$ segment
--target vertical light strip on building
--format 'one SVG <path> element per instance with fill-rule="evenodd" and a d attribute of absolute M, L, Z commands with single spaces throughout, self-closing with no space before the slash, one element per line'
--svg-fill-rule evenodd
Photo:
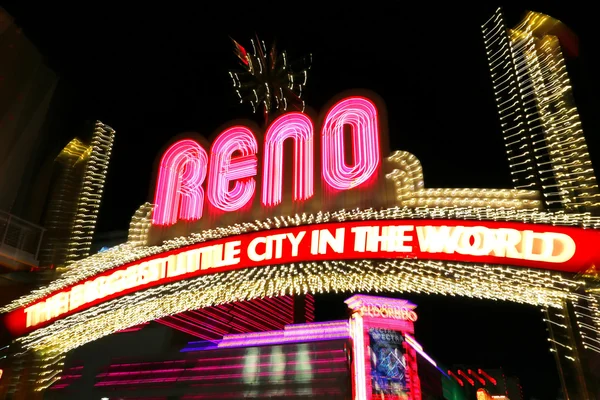
<path fill-rule="evenodd" d="M 524 103 L 525 94 L 518 77 L 517 64 L 515 60 L 515 53 L 508 35 L 502 11 L 499 7 L 492 17 L 482 26 L 485 49 L 492 79 L 495 100 L 497 105 L 501 127 L 505 143 L 513 185 L 517 189 L 534 189 L 538 188 L 533 159 L 533 153 L 528 138 L 531 134 L 530 127 L 527 123 Z"/>
<path fill-rule="evenodd" d="M 598 187 L 576 107 L 573 98 L 570 83 L 559 40 L 553 33 L 566 35 L 567 30 L 560 22 L 546 15 L 531 12 L 513 29 L 507 30 L 500 7 L 482 27 L 487 56 L 513 183 L 516 189 L 536 189 L 542 192 L 546 207 L 564 209 L 568 211 L 588 211 L 600 205 Z"/>
<path fill-rule="evenodd" d="M 55 159 L 56 167 L 58 172 L 56 178 L 48 204 L 44 224 L 46 231 L 44 238 L 44 244 L 40 250 L 40 262 L 42 266 L 64 266 L 68 249 L 68 242 L 70 238 L 78 202 L 80 197 L 83 174 L 91 152 L 91 147 L 74 137 L 63 149 Z"/>
<path fill-rule="evenodd" d="M 66 265 L 89 255 L 90 249 L 102 198 L 103 190 L 111 155 L 115 131 L 100 121 L 96 121 L 90 146 L 91 152 L 89 159 L 85 168 L 82 187 L 78 203 L 71 237 L 68 243 Z"/>
<path fill-rule="evenodd" d="M 555 190 L 559 193 L 563 206 L 569 210 L 584 210 L 598 206 L 598 187 L 581 125 L 577 108 L 572 95 L 570 83 L 558 37 L 546 35 L 537 40 L 538 61 L 541 73 L 540 86 L 536 98 L 544 127 L 546 140 L 545 147 L 538 150 L 549 152 L 551 163 L 547 165 L 540 165 L 543 180 L 547 176 L 555 176 L 556 186 Z M 536 20 L 548 18 L 545 16 L 531 15 L 529 22 L 534 24 Z"/>
<path fill-rule="evenodd" d="M 366 387 L 365 356 L 364 332 L 363 323 L 363 318 L 358 314 L 356 313 L 352 315 L 351 324 L 351 334 L 353 341 L 353 348 L 354 386 L 354 400 L 367 400 Z"/>

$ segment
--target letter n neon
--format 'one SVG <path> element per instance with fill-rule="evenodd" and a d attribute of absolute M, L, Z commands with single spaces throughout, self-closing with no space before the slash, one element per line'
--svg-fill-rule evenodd
<path fill-rule="evenodd" d="M 262 204 L 269 206 L 278 205 L 282 201 L 284 161 L 283 157 L 284 141 L 288 139 L 294 140 L 294 163 L 293 167 L 294 173 L 294 201 L 300 201 L 308 199 L 314 195 L 314 145 L 313 141 L 314 133 L 313 124 L 309 117 L 302 113 L 294 112 L 280 116 L 270 126 L 265 136 L 263 172 Z"/>

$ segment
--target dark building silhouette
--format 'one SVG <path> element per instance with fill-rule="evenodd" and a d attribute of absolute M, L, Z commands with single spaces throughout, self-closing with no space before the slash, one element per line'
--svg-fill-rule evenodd
<path fill-rule="evenodd" d="M 38 172 L 36 167 L 46 151 L 48 139 L 45 123 L 58 80 L 54 72 L 47 67 L 39 51 L 26 37 L 10 15 L 0 8 L 0 85 L 0 268 L 2 278 L 6 278 L 9 271 L 28 270 L 38 265 L 38 252 L 43 233 L 39 220 L 44 204 L 37 202 L 37 198 L 44 197 L 43 193 L 31 193 L 31 188 L 36 180 Z M 9 276 L 8 279 L 0 279 L 0 285 L 13 285 Z"/>
<path fill-rule="evenodd" d="M 452 393 L 452 396 L 446 397 L 450 400 L 472 399 L 485 400 L 486 395 L 496 400 L 524 400 L 521 385 L 518 377 L 506 375 L 502 368 L 482 368 L 473 366 L 455 365 L 448 370 L 448 374 L 452 379 L 443 381 L 446 390 L 446 394 Z M 448 389 L 452 386 L 452 390 Z"/>

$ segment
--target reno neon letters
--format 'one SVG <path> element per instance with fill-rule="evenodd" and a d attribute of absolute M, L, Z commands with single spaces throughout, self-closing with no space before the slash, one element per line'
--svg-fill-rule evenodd
<path fill-rule="evenodd" d="M 226 130 L 218 136 L 212 145 L 208 186 L 208 198 L 212 205 L 223 211 L 235 211 L 245 206 L 254 194 L 256 183 L 254 177 L 257 173 L 258 165 L 256 154 L 258 150 L 258 144 L 251 130 L 240 126 L 235 126 Z M 238 157 L 233 155 L 238 152 Z M 181 179 L 185 179 L 182 174 Z"/>
<path fill-rule="evenodd" d="M 255 135 L 249 128 L 237 125 L 227 129 L 214 139 L 209 158 L 204 149 L 194 140 L 184 139 L 171 145 L 164 154 L 160 162 L 154 197 L 155 209 L 153 216 L 153 225 L 164 226 L 174 225 L 177 221 L 197 221 L 201 219 L 205 193 L 208 201 L 214 208 L 226 212 L 232 212 L 242 209 L 252 201 L 258 186 L 261 191 L 261 205 L 266 206 L 275 206 L 282 203 L 283 185 L 293 185 L 292 200 L 298 203 L 310 199 L 315 194 L 315 128 L 310 118 L 303 113 L 291 112 L 280 116 L 271 123 L 266 131 L 262 148 L 262 179 L 260 187 L 257 183 L 260 149 Z M 338 101 L 326 114 L 321 129 L 321 168 L 323 185 L 332 190 L 343 191 L 358 187 L 370 181 L 375 175 L 381 164 L 380 133 L 378 110 L 373 101 L 365 97 L 351 96 Z M 284 160 L 284 141 L 290 139 L 293 143 L 293 160 Z M 292 182 L 284 182 L 285 165 L 293 167 Z M 344 130 L 348 128 L 351 139 L 347 140 Z M 206 190 L 202 186 L 208 176 Z"/>
<path fill-rule="evenodd" d="M 331 187 L 338 190 L 348 190 L 363 184 L 373 175 L 380 164 L 379 139 L 379 130 L 377 116 L 377 110 L 374 104 L 365 98 L 349 98 L 341 101 L 334 105 L 327 115 L 322 130 L 322 153 L 323 179 Z M 353 165 L 349 165 L 345 159 L 344 129 L 347 124 L 352 127 Z"/>

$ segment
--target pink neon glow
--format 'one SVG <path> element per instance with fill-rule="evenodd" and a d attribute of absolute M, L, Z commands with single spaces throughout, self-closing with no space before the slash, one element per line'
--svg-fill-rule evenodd
<path fill-rule="evenodd" d="M 211 149 L 210 171 L 208 181 L 208 198 L 211 204 L 222 211 L 231 212 L 244 207 L 252 198 L 255 192 L 256 181 L 253 177 L 257 175 L 257 157 L 258 145 L 255 137 L 251 130 L 242 126 L 234 126 L 221 133 L 214 142 Z"/>
<path fill-rule="evenodd" d="M 218 343 L 218 348 L 255 346 L 269 344 L 277 344 L 316 341 L 320 341 L 336 339 L 341 339 L 350 337 L 349 327 L 347 321 L 330 321 L 332 322 L 308 323 L 304 324 L 286 325 L 284 330 L 264 332 L 255 332 L 242 334 L 224 335 L 223 340 Z"/>
<path fill-rule="evenodd" d="M 311 399 L 323 399 L 340 398 L 343 394 L 342 390 L 334 386 L 338 383 L 333 380 L 320 379 L 321 382 L 331 381 L 329 385 L 324 388 L 313 387 L 310 389 L 311 393 Z M 215 395 L 211 393 L 206 394 L 187 394 L 180 398 L 182 400 L 211 400 L 215 399 Z M 219 399 L 231 399 L 240 400 L 240 392 L 224 393 L 226 394 L 219 393 Z M 290 397 L 297 397 L 298 393 L 302 396 L 306 396 L 302 389 L 290 389 L 286 391 L 284 395 Z M 164 400 L 162 399 L 155 399 L 158 400 Z"/>
<path fill-rule="evenodd" d="M 365 355 L 364 351 L 365 347 L 363 325 L 363 320 L 361 316 L 354 314 L 351 321 L 351 335 L 353 339 L 354 365 L 354 382 L 353 380 L 355 395 L 353 400 L 366 400 L 367 398 L 366 382 L 365 359 Z"/>
<path fill-rule="evenodd" d="M 126 384 L 128 382 L 119 378 L 130 378 L 130 380 L 137 379 L 141 382 L 151 380 L 158 377 L 158 375 L 170 375 L 183 372 L 196 373 L 195 375 L 190 374 L 186 377 L 178 376 L 174 376 L 173 379 L 182 381 L 192 379 L 196 380 L 207 379 L 214 379 L 216 371 L 222 371 L 225 378 L 228 371 L 235 371 L 244 367 L 243 360 L 241 362 L 232 364 L 230 359 L 226 358 L 220 358 L 222 365 L 213 365 L 194 367 L 185 367 L 185 362 L 181 363 L 181 367 L 158 369 L 144 369 L 128 371 L 114 371 L 97 374 L 97 378 L 107 378 L 112 380 L 102 380 L 94 386 L 105 386 L 111 384 Z M 266 370 L 262 375 L 267 377 L 273 373 L 268 371 L 269 367 L 278 366 L 283 366 L 292 367 L 305 364 L 301 362 L 289 360 L 279 363 L 273 363 L 268 360 L 262 361 L 262 356 L 255 365 Z M 343 355 L 340 357 L 330 357 L 320 360 L 311 360 L 310 363 L 325 372 L 330 368 L 332 363 L 344 363 L 347 359 Z M 286 354 L 290 357 L 294 357 L 294 354 Z M 141 364 L 142 368 L 149 366 Z M 315 355 L 311 351 L 310 356 Z M 159 366 L 159 362 L 154 364 Z M 205 373 L 213 373 L 211 375 Z M 199 374 L 205 374 L 204 376 Z"/>
<path fill-rule="evenodd" d="M 314 381 L 319 386 L 320 382 L 324 383 L 332 378 L 331 374 L 347 373 L 347 354 L 340 348 L 333 351 L 330 347 L 317 344 L 314 349 L 310 351 L 297 347 L 293 349 L 289 348 L 284 357 L 274 362 L 271 351 L 261 351 L 255 354 L 246 353 L 242 356 L 233 356 L 228 352 L 217 354 L 213 352 L 205 353 L 199 353 L 199 357 L 188 356 L 181 360 L 111 364 L 105 372 L 98 373 L 95 386 L 139 385 L 154 384 L 167 384 L 171 382 L 189 382 L 190 386 L 202 387 L 206 388 L 217 380 L 224 379 L 229 380 L 243 378 L 248 373 L 244 370 L 250 360 L 256 370 L 251 373 L 254 378 L 270 378 L 274 376 L 281 376 L 282 371 L 286 371 L 285 376 L 294 379 L 294 372 L 303 374 L 303 366 L 309 366 L 311 371 L 314 375 Z M 282 386 L 286 384 L 285 380 L 281 382 Z"/>
<path fill-rule="evenodd" d="M 418 374 L 417 360 L 417 356 L 415 350 L 410 346 L 405 344 L 404 347 L 406 350 L 406 358 L 408 366 L 407 370 L 408 376 L 408 381 L 411 393 L 410 400 L 422 400 L 421 391 L 420 380 Z"/>
<path fill-rule="evenodd" d="M 96 387 L 107 386 L 142 384 L 158 383 L 181 382 L 192 382 L 213 381 L 217 379 L 239 379 L 245 376 L 241 373 L 223 373 L 223 374 L 183 376 L 145 378 L 125 380 L 120 379 L 103 381 L 95 384 Z M 328 360 L 319 361 L 319 363 L 326 363 L 327 365 L 323 367 L 314 369 L 313 372 L 315 375 L 337 373 L 342 373 L 348 371 L 346 366 L 335 368 L 331 367 L 331 363 L 343 363 L 347 358 L 341 357 Z M 265 364 L 258 364 L 257 367 L 270 368 L 285 367 L 291 364 L 287 363 L 278 364 L 269 363 Z M 254 377 L 264 377 L 269 378 L 276 374 L 267 371 L 254 374 Z M 148 371 L 144 371 L 143 375 L 148 375 Z"/>
<path fill-rule="evenodd" d="M 161 160 L 154 201 L 153 225 L 174 225 L 178 220 L 195 221 L 202 217 L 204 194 L 202 184 L 206 176 L 207 171 L 208 157 L 206 152 L 195 140 L 185 139 L 175 143 L 166 151 Z"/>
<path fill-rule="evenodd" d="M 270 207 L 281 203 L 282 199 L 284 162 L 283 157 L 284 141 L 289 138 L 294 140 L 294 179 L 294 201 L 300 201 L 308 199 L 314 195 L 314 145 L 313 141 L 314 133 L 313 124 L 309 117 L 302 113 L 294 112 L 280 116 L 272 123 L 266 133 L 264 150 L 262 203 Z"/>
<path fill-rule="evenodd" d="M 322 127 L 322 170 L 323 178 L 330 187 L 339 190 L 347 190 L 358 186 L 369 180 L 375 173 L 381 162 L 381 157 L 379 149 L 379 133 L 377 108 L 369 99 L 362 97 L 350 97 L 337 102 L 329 111 Z M 347 125 L 351 127 L 352 131 L 353 158 L 352 165 L 348 164 L 345 158 L 345 146 L 344 129 Z"/>
<path fill-rule="evenodd" d="M 234 307 L 228 304 L 195 310 L 161 318 L 157 322 L 182 331 L 202 339 L 214 341 L 221 338 L 226 334 L 260 331 L 269 331 L 283 329 L 285 325 L 293 323 L 293 301 L 290 296 L 259 299 L 236 303 Z M 306 297 L 306 307 L 311 307 L 315 299 L 310 295 Z M 311 314 L 306 317 L 308 321 L 312 321 L 315 317 Z"/>

